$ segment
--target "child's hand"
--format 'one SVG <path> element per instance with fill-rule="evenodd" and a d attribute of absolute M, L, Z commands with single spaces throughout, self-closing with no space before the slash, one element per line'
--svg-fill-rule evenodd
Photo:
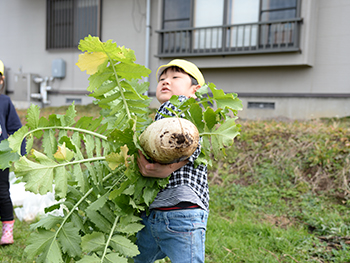
<path fill-rule="evenodd" d="M 188 162 L 187 160 L 177 163 L 169 164 L 149 163 L 141 151 L 139 151 L 139 155 L 137 159 L 138 166 L 140 171 L 143 176 L 148 177 L 165 178 L 169 176 L 173 172 L 177 170 L 183 166 Z"/>

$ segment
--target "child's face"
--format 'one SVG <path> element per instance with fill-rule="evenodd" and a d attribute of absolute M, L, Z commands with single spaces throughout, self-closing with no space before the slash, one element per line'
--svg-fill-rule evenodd
<path fill-rule="evenodd" d="M 189 75 L 185 73 L 175 71 L 170 68 L 160 76 L 156 92 L 156 97 L 161 104 L 167 101 L 174 95 L 183 95 L 187 97 L 195 97 L 195 93 L 200 86 L 198 85 L 192 85 L 191 79 Z"/>

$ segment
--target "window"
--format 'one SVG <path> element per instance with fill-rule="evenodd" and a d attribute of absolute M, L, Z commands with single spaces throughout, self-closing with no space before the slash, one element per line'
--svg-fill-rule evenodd
<path fill-rule="evenodd" d="M 160 35 L 159 51 L 158 56 L 163 57 L 169 56 L 217 55 L 241 53 L 251 53 L 291 51 L 299 51 L 299 41 L 298 37 L 301 18 L 298 17 L 301 0 L 218 0 L 214 1 L 210 0 L 163 0 L 163 8 L 162 29 L 157 31 Z"/>
<path fill-rule="evenodd" d="M 186 28 L 190 27 L 191 23 L 191 1 L 185 0 L 179 0 L 175 1 L 171 0 L 165 0 L 164 6 L 168 7 L 164 9 L 164 13 L 163 26 L 164 29 L 171 29 L 175 28 L 177 29 Z M 189 37 L 186 33 L 182 32 L 178 32 L 174 34 L 168 34 L 164 35 L 163 44 L 165 49 L 174 52 L 179 51 L 179 48 L 183 48 L 188 46 Z"/>
<path fill-rule="evenodd" d="M 279 45 L 284 46 L 293 45 L 293 41 L 294 39 L 293 34 L 295 31 L 295 24 L 290 22 L 283 22 L 279 23 L 268 23 L 261 25 L 260 32 L 260 45 L 271 45 L 275 46 Z M 260 14 L 260 20 L 265 22 L 272 21 L 294 19 L 297 15 L 297 0 L 263 0 L 261 9 Z"/>
<path fill-rule="evenodd" d="M 49 49 L 74 48 L 78 46 L 80 39 L 81 39 L 89 35 L 96 36 L 100 36 L 100 18 L 101 0 L 47 0 L 47 25 L 46 48 Z"/>
<path fill-rule="evenodd" d="M 208 0 L 195 0 L 194 19 L 194 27 L 200 28 L 201 27 L 209 27 L 214 26 L 221 25 L 223 21 L 223 14 L 224 0 L 218 0 L 214 1 Z M 194 48 L 198 49 L 217 48 L 222 47 L 222 29 L 215 27 L 210 30 L 194 30 Z"/>

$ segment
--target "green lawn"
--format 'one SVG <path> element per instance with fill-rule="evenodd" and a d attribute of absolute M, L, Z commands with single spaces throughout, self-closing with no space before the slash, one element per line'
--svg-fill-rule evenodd
<path fill-rule="evenodd" d="M 227 156 L 220 159 L 209 170 L 210 192 L 211 197 L 206 246 L 206 263 L 261 262 L 350 262 L 350 218 L 349 201 L 350 191 L 349 187 L 350 173 L 350 122 L 346 119 L 336 120 L 279 122 L 275 121 L 241 121 L 242 131 L 232 148 L 226 150 Z M 23 252 L 26 245 L 26 240 L 30 233 L 29 224 L 17 220 L 15 226 L 15 245 L 0 248 L 0 262 L 28 262 Z"/>

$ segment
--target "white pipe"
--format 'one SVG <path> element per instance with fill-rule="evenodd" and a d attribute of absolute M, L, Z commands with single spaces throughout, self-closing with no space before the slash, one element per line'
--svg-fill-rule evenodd
<path fill-rule="evenodd" d="M 150 44 L 150 26 L 151 28 L 150 22 L 151 4 L 151 0 L 147 0 L 146 13 L 146 30 L 145 47 L 145 67 L 149 68 L 149 56 L 150 50 L 149 52 Z M 145 82 L 148 82 L 148 77 L 145 77 Z M 145 95 L 148 95 L 148 92 L 146 91 Z"/>

